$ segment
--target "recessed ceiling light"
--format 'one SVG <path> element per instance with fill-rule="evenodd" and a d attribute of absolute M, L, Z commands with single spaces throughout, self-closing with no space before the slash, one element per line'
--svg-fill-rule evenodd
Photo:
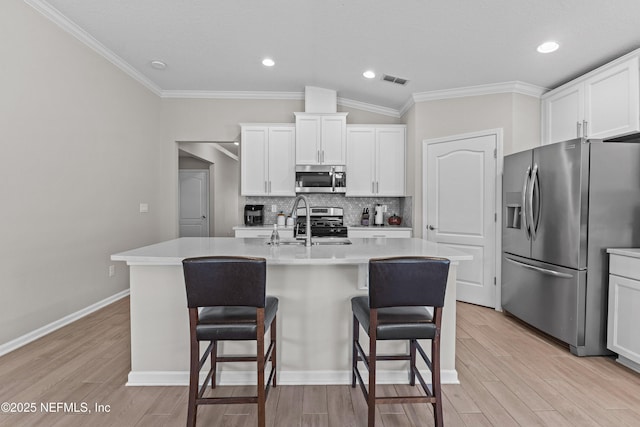
<path fill-rule="evenodd" d="M 150 66 L 155 69 L 159 70 L 163 70 L 165 69 L 167 65 L 163 61 L 157 60 L 153 60 L 150 62 Z"/>
<path fill-rule="evenodd" d="M 270 58 L 267 58 L 263 59 L 262 63 L 264 66 L 271 67 L 275 65 L 275 61 Z"/>
<path fill-rule="evenodd" d="M 375 72 L 371 71 L 372 70 L 368 70 L 363 73 L 364 78 L 371 79 L 375 78 Z"/>
<path fill-rule="evenodd" d="M 557 42 L 553 41 L 549 41 L 544 43 L 543 43 L 537 47 L 537 51 L 541 53 L 550 53 L 555 51 L 559 48 L 559 44 Z"/>

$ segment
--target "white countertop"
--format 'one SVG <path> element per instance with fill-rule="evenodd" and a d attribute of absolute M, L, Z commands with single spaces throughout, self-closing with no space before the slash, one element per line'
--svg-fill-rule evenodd
<path fill-rule="evenodd" d="M 379 230 L 393 230 L 412 231 L 412 227 L 399 226 L 391 225 L 378 226 L 372 225 L 367 226 L 359 225 L 354 225 L 350 226 L 347 226 L 348 229 L 356 229 Z"/>
<path fill-rule="evenodd" d="M 189 237 L 176 239 L 115 254 L 110 257 L 115 261 L 126 261 L 128 265 L 181 265 L 183 258 L 203 256 L 239 256 L 264 257 L 270 265 L 332 265 L 367 264 L 370 258 L 400 256 L 430 256 L 447 258 L 454 262 L 465 260 L 471 260 L 472 256 L 442 244 L 415 238 L 388 239 L 384 238 L 350 238 L 352 245 L 317 245 L 310 247 L 299 245 L 282 245 L 274 248 L 266 244 L 267 239 L 253 238 L 228 238 L 224 237 L 208 238 Z"/>
<path fill-rule="evenodd" d="M 368 225 L 370 226 L 356 225 L 351 225 L 346 228 L 359 229 L 365 229 L 372 230 L 376 229 L 385 230 L 395 230 L 412 231 L 412 227 L 398 226 L 386 225 L 382 226 Z M 239 225 L 232 228 L 234 230 L 273 230 L 273 224 L 266 224 L 259 226 L 251 226 Z M 293 226 L 278 226 L 278 229 L 293 229 Z"/>
<path fill-rule="evenodd" d="M 235 226 L 231 229 L 236 230 L 269 230 L 269 231 L 273 230 L 273 225 L 275 224 L 263 224 L 265 225 L 257 226 L 249 226 L 241 225 Z M 294 226 L 278 226 L 278 230 L 285 229 L 293 230 Z"/>
<path fill-rule="evenodd" d="M 610 248 L 606 251 L 611 254 L 619 255 L 636 258 L 640 258 L 640 248 Z"/>

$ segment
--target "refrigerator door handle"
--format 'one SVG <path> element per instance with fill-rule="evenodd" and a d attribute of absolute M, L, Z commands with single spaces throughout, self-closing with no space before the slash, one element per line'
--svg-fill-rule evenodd
<path fill-rule="evenodd" d="M 534 190 L 536 186 L 538 170 L 538 165 L 535 163 L 531 173 L 529 190 L 529 208 L 528 212 L 529 216 L 528 218 L 529 222 L 530 232 L 532 240 L 536 240 L 536 222 L 534 221 L 533 202 Z"/>
<path fill-rule="evenodd" d="M 531 170 L 531 166 L 529 166 L 525 174 L 523 183 L 522 196 L 522 203 L 521 212 L 523 227 L 528 240 L 532 239 L 529 226 L 527 219 L 526 198 L 527 186 Z"/>
<path fill-rule="evenodd" d="M 534 266 L 524 263 L 505 257 L 505 259 L 509 262 L 525 268 L 533 270 L 538 272 L 556 277 L 569 279 L 573 278 L 573 275 L 554 271 Z"/>

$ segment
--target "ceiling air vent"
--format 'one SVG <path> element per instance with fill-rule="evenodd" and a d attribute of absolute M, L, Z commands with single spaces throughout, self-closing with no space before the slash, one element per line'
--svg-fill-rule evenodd
<path fill-rule="evenodd" d="M 408 80 L 406 79 L 394 76 L 383 74 L 382 79 L 384 81 L 385 81 L 405 86 L 408 82 Z"/>

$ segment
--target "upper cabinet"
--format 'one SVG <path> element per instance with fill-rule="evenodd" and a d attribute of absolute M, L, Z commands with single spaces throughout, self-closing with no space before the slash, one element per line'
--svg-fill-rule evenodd
<path fill-rule="evenodd" d="M 349 125 L 347 129 L 347 196 L 405 196 L 405 164 L 406 142 L 406 125 Z"/>
<path fill-rule="evenodd" d="M 331 165 L 344 165 L 346 161 L 346 117 L 348 113 L 332 113 L 328 114 L 306 113 L 295 113 L 296 121 L 296 133 L 295 164 L 304 165 L 318 165 L 322 164 Z"/>
<path fill-rule="evenodd" d="M 639 82 L 640 78 L 638 52 L 622 60 L 617 60 L 545 94 L 542 98 L 542 133 L 543 145 L 576 138 L 607 139 L 634 133 L 640 131 L 640 91 Z"/>
<path fill-rule="evenodd" d="M 241 129 L 241 196 L 295 196 L 295 125 L 267 125 L 263 124 L 249 125 L 242 124 Z"/>

